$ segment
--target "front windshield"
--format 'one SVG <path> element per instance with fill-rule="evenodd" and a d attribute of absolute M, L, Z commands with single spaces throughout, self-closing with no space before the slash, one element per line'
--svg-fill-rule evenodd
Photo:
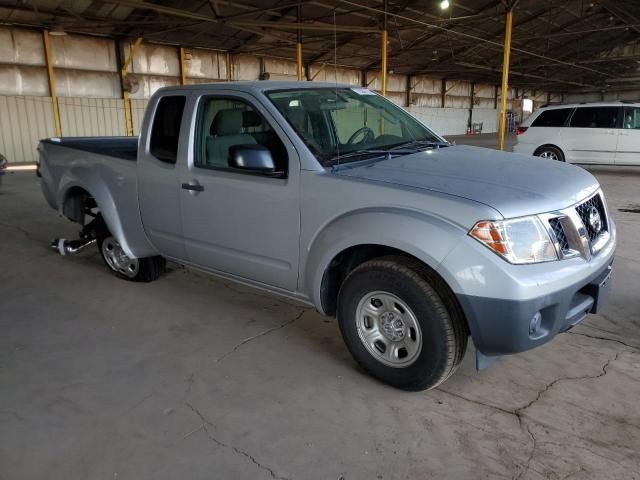
<path fill-rule="evenodd" d="M 402 109 L 386 99 L 364 88 L 342 88 L 297 89 L 267 92 L 267 96 L 303 140 L 323 166 L 327 167 L 341 163 L 360 160 L 368 154 L 380 154 L 409 143 L 422 142 L 440 145 L 445 141 L 422 125 Z"/>

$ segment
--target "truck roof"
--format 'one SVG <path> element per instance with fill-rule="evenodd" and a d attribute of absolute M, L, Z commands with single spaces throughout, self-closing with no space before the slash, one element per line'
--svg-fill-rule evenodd
<path fill-rule="evenodd" d="M 297 81 L 276 81 L 261 80 L 257 81 L 243 81 L 217 82 L 193 85 L 164 87 L 158 90 L 158 93 L 170 91 L 190 91 L 209 90 L 213 85 L 217 88 L 230 90 L 243 91 L 263 91 L 294 89 L 329 88 L 359 88 L 356 86 L 340 83 Z"/>

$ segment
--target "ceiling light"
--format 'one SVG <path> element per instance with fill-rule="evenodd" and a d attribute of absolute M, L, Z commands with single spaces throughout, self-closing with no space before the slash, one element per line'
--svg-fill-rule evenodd
<path fill-rule="evenodd" d="M 54 36 L 63 36 L 68 35 L 62 26 L 53 26 L 49 32 L 49 35 Z"/>
<path fill-rule="evenodd" d="M 450 2 L 447 0 L 442 0 L 439 5 L 442 10 L 448 9 L 450 6 Z"/>

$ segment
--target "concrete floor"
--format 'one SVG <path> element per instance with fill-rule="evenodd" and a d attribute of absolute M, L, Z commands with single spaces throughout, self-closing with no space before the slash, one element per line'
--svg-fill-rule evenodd
<path fill-rule="evenodd" d="M 343 345 L 336 321 L 278 298 L 175 267 L 155 283 L 131 284 L 111 276 L 95 251 L 63 259 L 47 247 L 53 236 L 74 236 L 76 228 L 46 207 L 33 172 L 7 175 L 0 196 L 0 479 L 410 479 L 472 479 L 493 478 L 532 479 L 640 479 L 640 214 L 621 212 L 620 208 L 640 208 L 640 176 L 621 171 L 598 174 L 618 226 L 620 239 L 613 279 L 612 303 L 605 315 L 592 316 L 573 331 L 536 350 L 503 359 L 481 373 L 474 372 L 472 348 L 457 373 L 436 391 L 409 394 L 380 384 L 359 370 Z"/>

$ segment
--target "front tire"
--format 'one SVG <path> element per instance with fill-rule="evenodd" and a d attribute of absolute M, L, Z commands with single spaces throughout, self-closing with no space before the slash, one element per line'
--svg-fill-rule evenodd
<path fill-rule="evenodd" d="M 342 335 L 349 350 L 357 362 L 372 375 L 385 383 L 404 390 L 415 391 L 435 388 L 453 374 L 463 357 L 466 350 L 468 334 L 462 314 L 453 296 L 433 272 L 415 260 L 402 257 L 385 257 L 366 262 L 354 269 L 346 278 L 339 292 L 337 315 Z"/>
<path fill-rule="evenodd" d="M 166 269 L 166 260 L 161 256 L 133 259 L 126 255 L 116 238 L 111 234 L 101 218 L 100 217 L 98 227 L 95 232 L 97 240 L 98 249 L 105 264 L 109 269 L 113 273 L 120 278 L 132 281 L 145 282 L 150 282 L 159 278 Z"/>
<path fill-rule="evenodd" d="M 537 149 L 534 155 L 543 158 L 564 162 L 565 158 L 563 152 L 558 148 L 554 146 L 549 145 L 543 146 Z"/>

